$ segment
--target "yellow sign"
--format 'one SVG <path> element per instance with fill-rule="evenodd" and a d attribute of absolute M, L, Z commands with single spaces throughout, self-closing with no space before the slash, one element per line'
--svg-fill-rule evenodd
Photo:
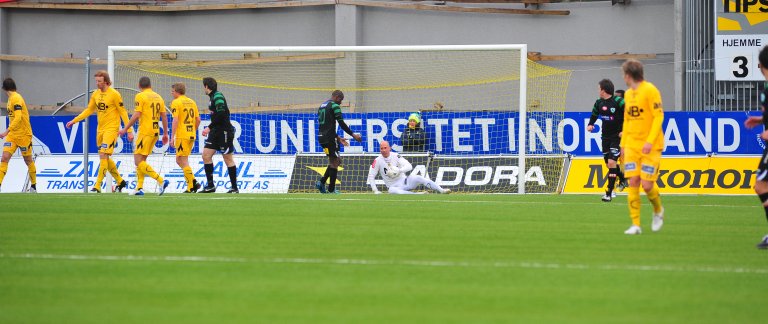
<path fill-rule="evenodd" d="M 758 53 L 768 42 L 768 0 L 714 0 L 715 35 L 713 45 L 715 49 L 715 78 L 719 81 L 762 81 L 763 77 L 758 66 Z"/>
<path fill-rule="evenodd" d="M 716 4 L 717 31 L 745 31 L 749 29 L 753 29 L 768 21 L 768 1 L 738 0 L 715 0 Z M 765 24 L 760 27 L 766 27 Z"/>
<path fill-rule="evenodd" d="M 759 161 L 759 156 L 739 157 L 713 156 L 715 157 L 663 157 L 660 168 L 657 184 L 661 193 L 698 194 L 736 194 L 753 195 L 756 169 Z M 608 182 L 607 169 L 602 158 L 577 158 L 571 161 L 563 193 L 604 193 Z"/>

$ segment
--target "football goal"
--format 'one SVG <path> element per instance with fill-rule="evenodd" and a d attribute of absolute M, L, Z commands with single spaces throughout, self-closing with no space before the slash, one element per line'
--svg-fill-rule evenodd
<path fill-rule="evenodd" d="M 345 94 L 341 107 L 345 122 L 364 139 L 359 143 L 339 129 L 339 134 L 350 139 L 350 146 L 342 148 L 342 168 L 339 172 L 337 187 L 343 192 L 370 192 L 366 180 L 369 166 L 377 154 L 381 141 L 388 141 L 394 151 L 403 153 L 417 172 L 456 192 L 511 193 L 545 193 L 558 191 L 564 164 L 557 127 L 563 115 L 570 72 L 527 60 L 527 45 L 469 45 L 465 46 L 363 46 L 341 47 L 175 47 L 109 46 L 109 69 L 115 87 L 136 87 L 139 77 L 148 76 L 155 91 L 164 97 L 170 108 L 172 83 L 185 82 L 188 96 L 196 101 L 203 119 L 190 162 L 200 182 L 205 180 L 199 155 L 205 139 L 199 134 L 206 125 L 209 100 L 203 89 L 201 78 L 212 77 L 218 81 L 218 89 L 226 98 L 235 128 L 235 146 L 241 192 L 311 192 L 327 166 L 327 160 L 317 140 L 318 108 L 337 88 Z M 149 163 L 171 179 L 184 181 L 173 157 L 174 149 L 158 142 Z M 115 157 L 122 162 L 121 171 L 129 175 L 134 171 L 130 146 L 125 142 L 122 154 Z M 228 186 L 226 169 L 217 158 L 216 178 L 219 185 Z M 125 91 L 123 96 L 130 114 L 135 92 Z M 147 178 L 145 190 L 152 191 L 155 183 Z M 181 184 L 171 186 L 170 192 L 182 192 Z M 409 126 L 409 118 L 419 122 Z"/>

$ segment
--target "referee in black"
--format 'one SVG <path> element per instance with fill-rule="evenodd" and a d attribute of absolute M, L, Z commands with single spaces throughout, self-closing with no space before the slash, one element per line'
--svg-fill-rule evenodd
<path fill-rule="evenodd" d="M 602 153 L 606 164 L 609 170 L 608 177 L 608 187 L 605 196 L 602 197 L 602 201 L 609 202 L 612 200 L 614 187 L 618 176 L 619 182 L 618 190 L 623 190 L 627 185 L 623 174 L 618 167 L 617 162 L 620 156 L 620 138 L 622 133 L 624 116 L 624 99 L 618 96 L 613 95 L 614 91 L 614 84 L 608 79 L 603 79 L 598 83 L 599 87 L 599 96 L 594 105 L 587 129 L 588 132 L 592 132 L 594 128 L 594 124 L 598 118 L 602 121 L 602 130 L 601 134 L 602 142 Z"/>
<path fill-rule="evenodd" d="M 322 178 L 316 182 L 316 188 L 322 193 L 327 193 L 336 194 L 340 193 L 335 187 L 337 176 L 338 168 L 341 164 L 340 149 L 341 145 L 348 146 L 349 144 L 347 140 L 337 134 L 336 129 L 337 122 L 340 127 L 343 131 L 351 136 L 358 142 L 362 141 L 360 134 L 356 134 L 352 132 L 348 125 L 344 122 L 340 106 L 344 98 L 343 92 L 339 90 L 334 90 L 330 99 L 324 102 L 318 109 L 318 121 L 319 125 L 318 140 L 329 159 L 329 164 Z M 326 190 L 325 182 L 330 179 L 329 185 Z"/>
<path fill-rule="evenodd" d="M 235 129 L 230 121 L 230 113 L 225 98 L 217 89 L 217 81 L 211 77 L 206 77 L 202 79 L 205 92 L 210 98 L 209 108 L 211 117 L 209 126 L 202 131 L 202 136 L 207 136 L 202 155 L 207 181 L 206 186 L 199 191 L 199 193 L 214 193 L 216 189 L 213 178 L 213 172 L 214 168 L 212 158 L 217 151 L 222 153 L 224 162 L 227 166 L 231 184 L 231 188 L 226 192 L 231 193 L 238 193 L 236 164 L 233 158 L 234 148 L 233 142 Z"/>

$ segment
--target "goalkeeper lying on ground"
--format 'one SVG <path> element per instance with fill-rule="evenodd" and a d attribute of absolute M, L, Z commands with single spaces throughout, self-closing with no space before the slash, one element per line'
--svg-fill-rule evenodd
<path fill-rule="evenodd" d="M 379 194 L 380 192 L 375 183 L 377 173 L 381 175 L 387 187 L 390 194 L 415 194 L 411 190 L 416 189 L 419 185 L 423 185 L 427 188 L 446 194 L 451 193 L 450 189 L 443 189 L 434 182 L 419 175 L 413 174 L 406 176 L 406 172 L 411 171 L 413 168 L 411 164 L 397 153 L 391 151 L 390 145 L 386 140 L 380 143 L 380 154 L 373 162 L 369 171 L 368 181 L 374 193 Z"/>

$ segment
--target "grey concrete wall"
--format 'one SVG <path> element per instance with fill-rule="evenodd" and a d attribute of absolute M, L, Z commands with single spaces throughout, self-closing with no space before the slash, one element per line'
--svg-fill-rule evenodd
<path fill-rule="evenodd" d="M 6 54 L 58 57 L 70 51 L 81 58 L 85 49 L 91 49 L 94 57 L 106 58 L 107 45 L 250 45 L 254 46 L 323 45 L 391 45 L 528 43 L 529 50 L 551 55 L 629 53 L 669 53 L 647 63 L 646 78 L 659 88 L 668 109 L 673 109 L 674 97 L 674 4 L 672 0 L 634 0 L 630 6 L 611 6 L 610 2 L 580 3 L 544 5 L 543 9 L 570 9 L 570 16 L 546 16 L 456 13 L 363 7 L 335 6 L 257 10 L 234 10 L 202 12 L 150 13 L 58 10 L 4 9 L 5 15 L 0 21 Z M 0 67 L 2 75 L 13 75 L 29 104 L 51 105 L 83 92 L 83 67 L 75 65 L 9 62 Z M 622 81 L 619 61 L 574 62 L 570 61 L 550 61 L 541 63 L 560 68 L 574 70 L 568 91 L 566 106 L 568 110 L 583 111 L 589 109 L 597 96 L 597 82 L 603 78 L 611 78 L 618 88 L 625 88 Z M 339 30 L 356 26 L 357 30 Z"/>
<path fill-rule="evenodd" d="M 66 53 L 74 53 L 78 57 L 83 57 L 85 49 L 92 49 L 92 57 L 107 58 L 107 46 L 113 45 L 252 46 L 325 45 L 334 44 L 334 7 L 321 7 L 257 10 L 231 10 L 200 12 L 152 13 L 93 11 L 10 9 L 3 9 L 6 13 L 5 25 L 0 28 L 7 30 L 8 40 L 7 54 L 59 57 Z M 84 92 L 84 69 L 82 65 L 53 64 L 8 62 L 2 72 L 7 76 L 13 76 L 28 105 L 52 105 Z M 94 67 L 106 69 L 106 65 Z"/>
<path fill-rule="evenodd" d="M 458 13 L 364 8 L 362 14 L 362 45 L 475 44 L 528 44 L 529 50 L 551 55 L 631 53 L 670 53 L 647 63 L 646 79 L 656 85 L 662 93 L 662 99 L 670 109 L 674 101 L 674 77 L 672 52 L 674 54 L 674 5 L 672 0 L 635 0 L 628 6 L 619 5 L 611 6 L 610 2 L 605 2 L 545 5 L 542 9 L 567 9 L 571 11 L 570 16 L 542 16 Z M 611 78 L 618 89 L 626 88 L 620 68 L 622 61 L 596 61 L 584 62 L 562 61 L 546 61 L 540 63 L 559 68 L 574 70 L 568 91 L 566 106 L 568 110 L 590 110 L 598 94 L 597 83 L 601 78 Z"/>

